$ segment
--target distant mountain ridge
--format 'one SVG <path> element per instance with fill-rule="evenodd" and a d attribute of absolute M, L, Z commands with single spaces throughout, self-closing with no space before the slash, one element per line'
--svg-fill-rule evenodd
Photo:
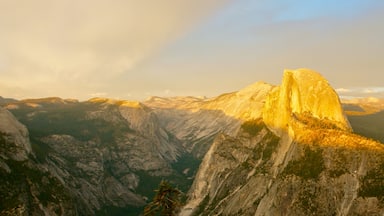
<path fill-rule="evenodd" d="M 376 142 L 350 133 L 350 127 L 337 95 L 322 76 L 308 69 L 285 71 L 282 86 L 275 86 L 262 82 L 255 83 L 239 91 L 220 95 L 213 98 L 189 97 L 175 97 L 171 98 L 153 97 L 141 102 L 96 97 L 86 101 L 53 97 L 39 99 L 15 100 L 9 99 L 1 105 L 6 109 L 0 110 L 0 116 L 4 127 L 0 127 L 0 141 L 3 146 L 0 150 L 0 172 L 2 179 L 1 197 L 7 197 L 5 204 L 0 205 L 0 214 L 22 212 L 34 215 L 139 215 L 143 207 L 153 195 L 153 191 L 162 179 L 169 180 L 186 192 L 194 181 L 189 202 L 183 211 L 198 215 L 221 214 L 229 215 L 255 213 L 260 203 L 260 212 L 264 212 L 273 194 L 264 194 L 266 189 L 277 192 L 281 185 L 267 178 L 287 177 L 287 181 L 294 180 L 308 186 L 301 193 L 306 195 L 312 186 L 322 191 L 324 184 L 318 184 L 317 178 L 325 179 L 335 175 L 328 184 L 338 187 L 345 181 L 353 182 L 349 191 L 354 196 L 336 199 L 345 201 L 344 207 L 336 207 L 337 200 L 329 211 L 341 210 L 346 213 L 364 214 L 362 206 L 354 210 L 350 205 L 369 206 L 376 213 L 381 211 L 382 200 L 372 189 L 382 186 L 380 180 L 371 176 L 380 175 L 381 146 Z M 247 191 L 249 196 L 246 202 L 240 204 L 234 199 L 245 200 L 242 196 Z M 259 184 L 280 185 L 252 190 Z M 323 202 L 301 198 L 319 207 Z M 354 130 L 362 122 L 353 120 L 351 124 Z M 317 164 L 305 155 L 319 159 L 321 163 Z M 352 192 L 357 183 L 362 192 Z M 298 165 L 300 160 L 309 161 L 308 165 Z M 275 200 L 276 206 L 289 201 Z M 302 207 L 296 207 L 290 213 L 297 213 Z M 352 178 L 356 169 L 360 179 Z M 9 132 L 10 126 L 20 132 Z M 298 202 L 297 194 L 290 197 Z M 298 184 L 291 184 L 299 192 Z M 348 190 L 334 190 L 341 194 Z M 55 198 L 49 194 L 62 194 Z M 354 159 L 353 151 L 359 152 Z M 42 189 L 51 187 L 51 192 Z M 331 143 L 341 145 L 336 148 Z M 37 175 L 29 177 L 33 172 Z M 330 195 L 322 192 L 322 196 Z M 364 119 L 368 116 L 358 116 Z"/>

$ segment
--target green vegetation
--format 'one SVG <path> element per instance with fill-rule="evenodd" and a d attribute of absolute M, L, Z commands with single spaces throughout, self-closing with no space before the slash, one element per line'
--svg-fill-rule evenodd
<path fill-rule="evenodd" d="M 142 207 L 128 206 L 123 208 L 121 207 L 109 206 L 105 206 L 95 213 L 96 216 L 107 216 L 111 215 L 116 216 L 120 216 L 141 215 L 142 211 L 143 213 L 143 209 Z"/>
<path fill-rule="evenodd" d="M 279 146 L 280 138 L 273 133 L 267 129 L 267 132 L 262 139 L 255 147 L 254 149 L 250 150 L 252 153 L 249 159 L 242 164 L 243 167 L 249 167 L 253 168 L 255 165 L 256 161 L 262 159 L 260 164 L 256 167 L 256 173 L 263 174 L 267 174 L 269 169 L 270 163 L 272 163 L 271 160 L 270 160 L 273 154 Z"/>
<path fill-rule="evenodd" d="M 38 138 L 53 134 L 67 134 L 72 136 L 81 141 L 86 141 L 97 138 L 102 142 L 110 142 L 113 138 L 114 134 L 126 131 L 130 131 L 130 129 L 124 122 L 123 118 L 119 121 L 115 122 L 111 122 L 101 118 L 91 118 L 87 117 L 87 112 L 95 111 L 99 108 L 97 105 L 84 103 L 78 103 L 80 104 L 57 105 L 53 106 L 53 105 L 41 108 L 29 108 L 29 107 L 11 110 L 13 114 L 17 117 L 19 121 L 26 125 L 30 132 L 31 137 L 35 137 Z M 109 113 L 113 112 L 119 114 L 116 109 L 117 107 L 112 106 L 102 112 Z"/>
<path fill-rule="evenodd" d="M 20 205 L 27 204 L 32 209 L 39 209 L 38 205 L 41 203 L 45 206 L 60 205 L 65 205 L 73 207 L 71 203 L 72 199 L 67 189 L 63 186 L 59 180 L 47 173 L 41 171 L 32 164 L 24 162 L 19 162 L 8 160 L 6 162 L 13 172 L 10 173 L 6 173 L 0 168 L 0 192 L 3 196 L 0 203 L 0 211 L 13 209 Z M 55 210 L 58 215 L 62 215 L 61 208 L 56 208 Z M 37 198 L 39 202 L 34 201 Z"/>
<path fill-rule="evenodd" d="M 53 134 L 64 134 L 72 136 L 77 140 L 85 143 L 91 141 L 100 147 L 108 146 L 108 148 L 113 148 L 121 134 L 133 132 L 119 111 L 119 107 L 115 105 L 110 105 L 90 103 L 83 103 L 57 104 L 44 104 L 40 107 L 29 107 L 21 104 L 19 109 L 10 110 L 20 122 L 28 127 L 32 148 L 38 162 L 44 163 L 52 151 L 51 147 L 46 143 L 42 141 L 42 138 Z M 193 179 L 187 177 L 193 177 L 201 161 L 190 155 L 183 155 L 179 160 L 171 165 L 175 171 L 165 179 L 173 182 L 177 182 L 182 191 L 187 191 L 192 183 Z M 133 171 L 140 179 L 140 183 L 135 193 L 148 197 L 154 197 L 154 191 L 164 177 L 154 176 L 147 172 L 143 171 Z M 111 206 L 105 206 L 96 213 L 98 215 L 122 215 L 127 214 L 138 215 L 143 212 L 143 207 L 128 206 L 123 208 Z M 60 155 L 66 160 L 66 164 L 73 175 L 87 178 L 88 176 L 79 169 L 77 169 L 75 163 L 78 161 L 70 155 Z M 38 195 L 38 199 L 50 201 L 51 195 L 43 191 Z M 109 170 L 108 161 L 104 161 L 106 169 L 106 175 L 114 175 L 113 170 Z M 0 145 L 5 144 L 7 138 L 0 135 Z M 187 176 L 182 172 L 188 168 L 190 169 Z M 168 136 L 176 141 L 172 134 L 168 133 Z"/>
<path fill-rule="evenodd" d="M 31 146 L 36 156 L 36 159 L 40 162 L 44 162 L 48 155 L 51 150 L 51 148 L 46 143 L 42 142 L 38 139 L 34 138 L 36 137 L 32 137 L 30 138 L 31 144 Z"/>
<path fill-rule="evenodd" d="M 118 111 L 118 107 L 112 105 L 106 108 L 100 108 L 98 104 L 80 103 L 75 103 L 73 104 L 50 104 L 37 108 L 22 106 L 19 109 L 11 110 L 13 114 L 17 117 L 20 122 L 28 127 L 32 148 L 36 155 L 37 159 L 41 162 L 45 160 L 51 150 L 48 145 L 41 141 L 41 138 L 47 136 L 54 134 L 64 134 L 73 136 L 76 140 L 85 141 L 93 140 L 102 145 L 110 145 L 115 143 L 115 137 L 119 134 L 132 131 Z M 94 117 L 90 118 L 88 114 L 96 111 L 100 113 L 100 116 L 108 116 L 112 113 L 115 118 L 110 120 L 106 117 Z"/>
<path fill-rule="evenodd" d="M 319 205 L 319 204 L 316 199 L 318 195 L 316 194 L 319 189 L 316 184 L 311 184 L 303 186 L 303 187 L 298 194 L 298 203 L 302 210 L 306 212 L 304 213 L 307 215 L 313 215 L 313 213 L 321 211 Z"/>
<path fill-rule="evenodd" d="M 209 199 L 209 194 L 205 196 L 203 200 L 196 209 L 193 214 L 194 215 L 202 215 L 203 212 L 204 214 L 205 207 L 209 204 L 210 198 Z"/>
<path fill-rule="evenodd" d="M 177 214 L 177 212 L 181 206 L 180 198 L 182 193 L 178 189 L 173 187 L 169 182 L 163 180 L 163 181 L 160 182 L 158 190 L 157 190 L 152 202 L 151 202 L 145 207 L 144 212 L 144 216 L 152 216 L 156 215 L 167 216 L 173 216 Z"/>
<path fill-rule="evenodd" d="M 1 193 L 0 211 L 7 211 L 26 204 L 27 201 L 30 209 L 36 208 L 39 209 L 38 204 L 42 202 L 43 206 L 64 204 L 70 202 L 71 198 L 66 188 L 62 185 L 60 181 L 47 172 L 42 171 L 32 162 L 20 162 L 8 159 L 2 162 L 6 163 L 12 172 L 8 173 L 2 169 L 0 169 L 0 195 Z M 0 148 L 5 152 L 9 146 L 14 146 L 14 144 L 8 142 L 6 138 L 8 135 L 0 131 Z M 62 213 L 60 208 L 56 208 L 56 212 L 59 216 Z M 37 197 L 38 202 L 34 201 Z"/>
<path fill-rule="evenodd" d="M 359 196 L 368 197 L 376 197 L 380 200 L 384 201 L 384 162 L 382 162 L 380 166 L 379 165 L 376 169 L 370 170 L 369 170 L 362 180 L 362 184 L 359 191 Z"/>
<path fill-rule="evenodd" d="M 271 158 L 272 154 L 276 149 L 279 143 L 280 139 L 280 138 L 271 132 L 270 131 L 266 134 L 265 139 L 267 140 L 266 143 L 267 143 L 264 148 L 263 153 L 263 157 L 262 155 L 263 160 L 267 160 L 267 159 Z"/>
<path fill-rule="evenodd" d="M 315 117 L 313 117 L 311 113 L 307 112 L 303 112 L 305 113 L 294 113 L 294 117 L 300 122 L 304 124 L 308 127 L 314 129 L 339 129 L 337 125 L 336 126 L 332 120 L 324 119 L 319 119 Z"/>
<path fill-rule="evenodd" d="M 297 160 L 293 160 L 289 162 L 284 171 L 283 174 L 287 175 L 291 175 L 292 174 L 300 177 L 307 180 L 310 179 L 317 179 L 322 171 L 326 168 L 325 167 L 322 155 L 322 149 L 312 149 L 308 146 L 304 146 L 304 154 L 302 157 Z"/>
<path fill-rule="evenodd" d="M 9 136 L 5 133 L 0 131 L 0 153 L 3 152 L 7 152 L 9 149 L 9 145 L 7 143 L 7 136 Z"/>
<path fill-rule="evenodd" d="M 332 170 L 329 171 L 329 176 L 333 178 L 335 178 L 339 177 L 344 174 L 348 172 L 348 170 L 346 168 L 342 167 Z"/>
<path fill-rule="evenodd" d="M 4 148 L 2 147 L 5 147 L 6 143 L 6 139 L 4 138 L 8 135 L 6 133 L 0 132 L 0 148 L 1 146 L 3 150 Z"/>
<path fill-rule="evenodd" d="M 247 133 L 253 136 L 257 135 L 264 127 L 265 129 L 265 125 L 262 119 L 261 118 L 257 118 L 259 119 L 256 119 L 244 122 L 241 126 L 242 129 Z"/>
<path fill-rule="evenodd" d="M 195 158 L 195 157 L 190 154 L 185 154 L 181 156 L 180 156 L 177 161 L 171 164 L 172 169 L 176 171 L 177 172 L 170 177 L 175 180 L 173 181 L 178 182 L 178 187 L 180 190 L 185 192 L 189 190 L 190 186 L 192 185 L 193 179 L 192 177 L 195 176 L 201 162 L 202 161 Z M 187 174 L 183 173 L 186 169 L 189 169 Z"/>
<path fill-rule="evenodd" d="M 150 198 L 150 197 L 154 197 L 156 188 L 164 178 L 160 176 L 153 176 L 148 174 L 148 172 L 142 171 L 136 171 L 135 174 L 139 176 L 140 182 L 140 183 L 136 189 L 137 194 L 141 194 Z"/>

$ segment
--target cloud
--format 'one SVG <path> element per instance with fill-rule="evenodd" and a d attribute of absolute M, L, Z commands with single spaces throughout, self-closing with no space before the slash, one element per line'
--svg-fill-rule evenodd
<path fill-rule="evenodd" d="M 373 88 L 368 88 L 364 90 L 364 93 L 384 93 L 384 87 L 371 87 Z"/>
<path fill-rule="evenodd" d="M 338 88 L 334 90 L 336 90 L 336 92 L 340 93 L 344 93 L 351 92 L 351 89 L 342 88 Z"/>
<path fill-rule="evenodd" d="M 344 98 L 349 97 L 371 97 L 384 98 L 384 87 L 355 87 L 353 88 L 337 88 L 336 90 L 340 96 Z"/>
<path fill-rule="evenodd" d="M 188 1 L 172 0 L 153 1 L 145 0 L 116 0 L 112 1 L 102 0 L 38 0 L 34 1 L 24 0 L 16 1 L 0 1 L 0 80 L 8 85 L 30 87 L 40 84 L 56 82 L 61 84 L 67 82 L 77 82 L 82 79 L 87 79 L 87 82 L 102 82 L 119 75 L 133 70 L 145 59 L 150 56 L 163 46 L 181 35 L 196 23 L 202 20 L 213 11 L 222 5 L 224 1 L 215 0 L 211 1 L 199 0 Z"/>

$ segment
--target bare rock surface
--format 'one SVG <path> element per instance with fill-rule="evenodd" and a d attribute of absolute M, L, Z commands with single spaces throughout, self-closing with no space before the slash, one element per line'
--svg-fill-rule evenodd
<path fill-rule="evenodd" d="M 282 85 L 272 89 L 266 98 L 262 113 L 262 118 L 245 122 L 241 125 L 241 130 L 234 136 L 222 135 L 217 137 L 205 156 L 189 193 L 189 199 L 179 215 L 187 215 L 384 215 L 384 182 L 382 178 L 384 163 L 384 145 L 370 139 L 351 133 L 351 128 L 344 114 L 338 96 L 325 79 L 317 73 L 306 69 L 292 70 L 285 70 Z"/>

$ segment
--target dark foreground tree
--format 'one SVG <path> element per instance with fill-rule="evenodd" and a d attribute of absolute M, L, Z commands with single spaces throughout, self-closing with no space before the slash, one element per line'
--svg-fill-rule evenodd
<path fill-rule="evenodd" d="M 145 207 L 144 212 L 144 216 L 152 216 L 156 215 L 165 216 L 172 216 L 176 215 L 176 214 L 179 209 L 181 205 L 180 197 L 181 197 L 182 192 L 176 188 L 172 187 L 168 181 L 164 180 L 160 182 L 159 187 L 157 190 L 155 190 L 156 193 L 154 197 L 152 202 L 151 202 Z"/>

